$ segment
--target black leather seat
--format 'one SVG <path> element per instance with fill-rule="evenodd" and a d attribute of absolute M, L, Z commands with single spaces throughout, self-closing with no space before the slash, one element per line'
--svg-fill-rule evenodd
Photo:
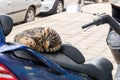
<path fill-rule="evenodd" d="M 91 77 L 98 80 L 112 80 L 111 72 L 113 68 L 112 64 L 106 59 L 104 58 L 97 58 L 93 59 L 88 62 L 85 62 L 85 59 L 79 50 L 72 46 L 71 45 L 63 44 L 61 49 L 58 52 L 54 53 L 43 53 L 43 55 L 55 62 L 61 66 L 65 68 L 69 69 L 82 73 L 86 74 Z M 5 36 L 9 34 L 11 31 L 13 26 L 13 22 L 11 18 L 7 16 L 3 15 L 0 15 L 0 20 L 1 24 L 0 27 L 2 27 L 3 32 Z M 38 61 L 37 59 L 30 54 L 26 52 L 21 50 L 16 50 L 18 51 L 14 51 L 14 55 L 21 58 L 24 58 L 33 60 Z"/>
<path fill-rule="evenodd" d="M 92 59 L 92 60 L 86 62 L 85 63 L 84 58 L 81 53 L 82 52 L 80 52 L 74 47 L 70 45 L 64 44 L 63 43 L 62 48 L 63 48 L 65 49 L 61 49 L 59 52 L 52 54 L 53 53 L 42 54 L 45 56 L 58 64 L 63 67 L 69 69 L 82 73 L 88 74 L 91 77 L 98 80 L 112 80 L 112 72 L 111 74 L 113 67 L 113 66 L 111 62 L 105 58 L 101 57 Z M 65 53 L 66 52 L 68 53 Z M 81 62 L 78 62 L 79 61 Z"/>

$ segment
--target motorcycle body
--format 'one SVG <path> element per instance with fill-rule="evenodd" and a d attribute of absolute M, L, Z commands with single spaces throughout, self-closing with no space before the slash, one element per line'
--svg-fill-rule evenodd
<path fill-rule="evenodd" d="M 115 60 L 118 66 L 117 71 L 115 75 L 115 76 L 114 80 L 118 80 L 120 77 L 120 43 L 119 45 L 120 41 L 120 34 L 117 34 L 120 32 L 116 33 L 116 31 L 111 28 L 110 29 L 107 37 L 107 41 L 106 39 L 108 46 L 109 46 Z M 112 17 L 116 20 L 119 25 L 120 23 L 120 16 L 119 15 L 120 11 L 120 7 L 113 4 L 111 4 L 112 8 Z M 120 25 L 119 28 L 117 29 L 120 29 Z"/>
<path fill-rule="evenodd" d="M 89 78 L 87 75 L 83 75 L 83 73 L 77 72 L 69 69 L 65 69 L 60 66 L 51 60 L 50 60 L 40 53 L 37 52 L 25 46 L 14 43 L 10 43 L 5 41 L 5 36 L 7 36 L 11 31 L 13 26 L 13 22 L 11 18 L 9 16 L 2 14 L 0 16 L 0 80 L 81 80 Z M 81 61 L 84 61 L 84 59 L 82 60 L 81 58 Z M 82 56 L 81 54 L 80 56 Z"/>
<path fill-rule="evenodd" d="M 11 32 L 13 26 L 13 22 L 11 18 L 9 16 L 1 14 L 0 17 L 0 80 L 97 80 L 107 80 L 107 79 L 111 80 L 112 76 L 111 75 L 112 67 L 113 67 L 112 65 L 107 59 L 103 58 L 96 58 L 88 62 L 85 62 L 85 59 L 81 52 L 76 48 L 71 45 L 66 44 L 62 44 L 60 50 L 54 53 L 40 53 L 31 49 L 26 46 L 14 43 L 6 42 L 5 37 L 6 36 Z M 105 66 L 108 65 L 110 66 Z M 107 67 L 107 71 L 106 69 Z M 99 73 L 96 73 L 97 72 Z"/>
<path fill-rule="evenodd" d="M 7 43 L 5 40 L 5 36 L 6 36 L 11 32 L 13 25 L 12 26 L 12 21 L 9 16 L 4 15 L 0 15 L 0 39 L 0 53 L 1 51 L 0 58 L 0 69 L 2 65 L 2 68 L 6 69 L 13 78 L 13 79 L 10 80 L 55 80 L 59 79 L 57 80 L 113 80 L 112 76 L 112 72 L 113 66 L 111 62 L 105 58 L 102 57 L 94 58 L 90 61 L 85 61 L 85 59 L 81 52 L 78 49 L 71 45 L 66 44 L 62 44 L 60 50 L 54 53 L 40 53 L 33 50 L 25 46 L 13 43 Z M 107 23 L 111 25 L 110 26 L 111 28 L 109 34 L 108 32 L 107 41 L 108 45 L 109 45 L 115 59 L 118 64 L 118 69 L 116 75 L 114 79 L 118 80 L 119 78 L 119 72 L 120 68 L 119 63 L 120 61 L 119 56 L 120 56 L 119 52 L 120 46 L 119 42 L 120 36 L 119 38 L 120 32 L 118 20 L 106 14 L 102 14 L 104 15 L 100 15 L 100 17 L 89 24 L 87 24 L 84 26 L 81 27 L 84 28 L 88 27 L 92 25 L 99 25 Z M 7 77 L 0 77 L 0 79 L 2 79 L 9 80 Z M 1 74 L 7 75 L 9 74 L 4 72 L 4 73 Z M 0 70 L 0 74 L 2 71 L 3 70 Z"/>
<path fill-rule="evenodd" d="M 120 78 L 120 16 L 119 15 L 120 11 L 120 7 L 118 6 L 113 5 L 115 4 L 111 4 L 112 6 L 112 18 L 110 15 L 104 14 L 99 15 L 99 18 L 94 20 L 94 21 L 87 24 L 81 27 L 83 28 L 83 29 L 88 27 L 94 25 L 98 26 L 102 24 L 106 24 L 106 23 L 110 25 L 110 29 L 108 33 L 106 41 L 112 53 L 115 60 L 118 65 L 117 71 L 115 75 L 113 80 L 119 80 Z"/>
<path fill-rule="evenodd" d="M 76 48 L 71 45 L 66 44 L 62 44 L 60 50 L 54 53 L 40 53 L 29 48 L 25 46 L 14 43 L 10 43 L 5 41 L 5 36 L 7 36 L 11 31 L 13 26 L 13 22 L 11 18 L 8 16 L 1 14 L 0 17 L 0 80 L 41 80 L 82 80 L 112 80 L 112 71 L 113 67 L 110 61 L 105 58 L 101 57 L 92 59 L 91 61 L 85 61 L 85 59 L 81 52 Z"/>

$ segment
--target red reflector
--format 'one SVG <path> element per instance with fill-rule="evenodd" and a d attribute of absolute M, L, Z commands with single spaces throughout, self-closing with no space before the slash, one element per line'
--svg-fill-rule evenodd
<path fill-rule="evenodd" d="M 0 80 L 18 80 L 14 74 L 5 66 L 2 64 L 0 64 Z"/>

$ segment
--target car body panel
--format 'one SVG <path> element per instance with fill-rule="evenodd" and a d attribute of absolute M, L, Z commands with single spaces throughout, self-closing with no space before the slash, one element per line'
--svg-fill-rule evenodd
<path fill-rule="evenodd" d="M 30 6 L 34 6 L 35 8 L 36 15 L 40 13 L 40 11 L 41 1 L 39 0 L 0 0 L 0 3 L 3 5 L 0 5 L 0 13 L 3 13 L 7 14 L 13 19 L 14 23 L 20 22 L 25 20 L 25 18 L 27 11 L 28 10 Z"/>
<path fill-rule="evenodd" d="M 42 5 L 40 11 L 43 12 L 47 12 L 51 10 L 53 8 L 55 0 L 46 0 L 41 2 Z"/>
<path fill-rule="evenodd" d="M 11 11 L 12 9 L 10 4 L 11 4 L 11 0 L 5 0 L 3 1 L 3 0 L 0 0 L 0 2 L 2 5 L 0 5 L 0 13 L 8 13 L 13 11 Z M 4 6 L 3 6 L 4 5 Z"/>
<path fill-rule="evenodd" d="M 28 3 L 24 0 L 12 0 L 12 13 L 9 15 L 15 20 L 13 21 L 20 22 L 21 19 L 23 21 L 27 12 L 27 8 L 30 7 L 26 4 Z"/>
<path fill-rule="evenodd" d="M 41 0 L 42 7 L 41 5 L 41 10 L 39 11 L 44 12 L 48 12 L 53 9 L 54 4 L 55 6 L 55 1 L 58 1 L 56 0 L 43 0 L 42 2 Z M 78 0 L 63 0 L 64 4 L 64 10 L 68 5 L 73 4 L 77 4 L 78 2 Z"/>

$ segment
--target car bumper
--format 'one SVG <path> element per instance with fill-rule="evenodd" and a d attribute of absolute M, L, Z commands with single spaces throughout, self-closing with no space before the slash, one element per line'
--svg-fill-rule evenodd
<path fill-rule="evenodd" d="M 41 12 L 50 12 L 48 11 L 52 10 L 54 3 L 54 1 L 45 1 L 40 3 L 42 4 L 40 11 Z"/>
<path fill-rule="evenodd" d="M 42 4 L 35 4 L 36 10 L 36 14 L 34 15 L 38 15 L 40 13 L 41 5 Z"/>

